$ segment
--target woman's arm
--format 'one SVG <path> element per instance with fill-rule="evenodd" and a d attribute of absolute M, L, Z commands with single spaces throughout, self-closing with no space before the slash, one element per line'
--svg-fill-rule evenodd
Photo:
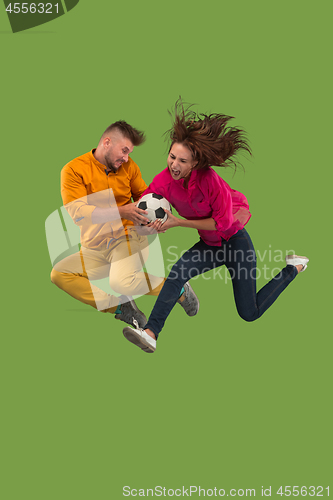
<path fill-rule="evenodd" d="M 194 220 L 190 220 L 178 218 L 171 214 L 168 210 L 164 209 L 168 215 L 168 219 L 163 223 L 165 224 L 159 223 L 155 223 L 155 228 L 158 232 L 161 230 L 165 231 L 173 227 L 187 227 L 199 230 L 207 230 L 216 231 L 216 224 L 214 219 L 212 218 Z"/>
<path fill-rule="evenodd" d="M 178 219 L 176 218 L 178 222 L 177 226 L 182 227 L 186 227 L 193 228 L 199 230 L 207 230 L 216 231 L 216 224 L 214 219 L 212 218 L 197 220 Z M 164 227 L 168 220 L 167 220 L 165 224 L 162 226 Z"/>

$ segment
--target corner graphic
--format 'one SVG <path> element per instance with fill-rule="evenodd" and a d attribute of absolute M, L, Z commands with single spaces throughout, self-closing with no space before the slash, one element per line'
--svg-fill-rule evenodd
<path fill-rule="evenodd" d="M 47 2 L 11 2 L 7 0 L 4 0 L 5 7 L 13 33 L 27 30 L 46 23 L 55 19 L 63 15 L 75 7 L 79 2 L 79 0 L 62 0 Z"/>

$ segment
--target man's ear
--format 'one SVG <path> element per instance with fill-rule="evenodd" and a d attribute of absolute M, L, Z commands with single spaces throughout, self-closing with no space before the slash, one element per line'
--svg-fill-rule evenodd
<path fill-rule="evenodd" d="M 104 138 L 102 144 L 103 142 L 103 145 L 104 149 L 108 149 L 112 144 L 112 142 L 111 138 L 107 136 L 107 137 Z"/>

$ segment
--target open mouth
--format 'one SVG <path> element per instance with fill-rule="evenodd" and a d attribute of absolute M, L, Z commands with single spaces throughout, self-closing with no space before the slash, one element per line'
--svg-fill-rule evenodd
<path fill-rule="evenodd" d="M 176 176 L 176 177 L 180 175 L 180 171 L 175 169 L 171 169 L 171 173 L 175 176 Z"/>

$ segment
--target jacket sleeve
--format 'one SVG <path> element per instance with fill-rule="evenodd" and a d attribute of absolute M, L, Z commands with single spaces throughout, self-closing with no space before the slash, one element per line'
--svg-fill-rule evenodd
<path fill-rule="evenodd" d="M 81 176 L 76 172 L 73 169 L 68 163 L 61 171 L 61 194 L 64 206 L 73 220 L 75 224 L 80 225 L 92 224 L 91 217 L 92 212 L 95 210 L 96 206 L 88 202 L 87 192 Z"/>
<path fill-rule="evenodd" d="M 215 220 L 217 233 L 222 237 L 225 232 L 232 225 L 234 220 L 233 211 L 232 199 L 230 191 L 227 186 L 223 183 L 219 186 L 214 185 L 210 187 L 210 203 L 212 210 L 212 218 Z"/>
<path fill-rule="evenodd" d="M 212 217 L 215 221 L 218 234 L 227 239 L 236 232 L 244 227 L 249 220 L 251 215 L 246 197 L 242 194 L 230 188 L 230 187 L 221 177 L 218 182 L 210 183 L 209 188 L 209 194 L 212 211 Z"/>
<path fill-rule="evenodd" d="M 133 163 L 131 173 L 130 183 L 132 196 L 134 202 L 138 201 L 144 192 L 147 188 L 147 186 L 142 177 L 141 172 L 138 166 L 134 161 Z"/>

